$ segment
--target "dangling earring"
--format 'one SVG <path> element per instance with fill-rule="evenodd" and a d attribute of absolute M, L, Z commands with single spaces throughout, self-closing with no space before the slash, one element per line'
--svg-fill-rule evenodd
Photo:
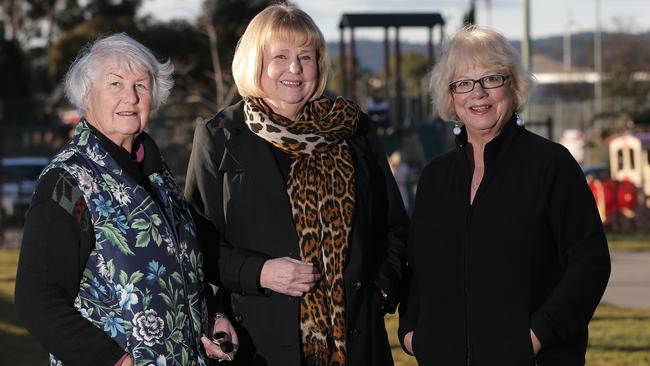
<path fill-rule="evenodd" d="M 519 126 L 523 126 L 525 123 L 523 119 L 519 114 L 515 112 L 516 118 L 516 124 Z"/>
<path fill-rule="evenodd" d="M 459 122 L 455 122 L 453 129 L 453 134 L 457 136 L 460 135 L 461 131 L 461 126 Z"/>

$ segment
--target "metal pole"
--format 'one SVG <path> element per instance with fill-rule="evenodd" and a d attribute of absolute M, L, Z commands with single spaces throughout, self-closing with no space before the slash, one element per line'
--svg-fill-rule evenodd
<path fill-rule="evenodd" d="M 428 37 L 427 48 L 427 59 L 429 70 L 433 67 L 434 63 L 434 55 L 433 34 L 433 27 L 428 27 L 427 32 Z"/>
<path fill-rule="evenodd" d="M 487 23 L 489 27 L 492 27 L 492 10 L 491 1 L 489 0 L 485 0 L 486 6 L 487 19 Z"/>
<path fill-rule="evenodd" d="M 350 27 L 350 42 L 349 46 L 350 46 L 349 62 L 350 66 L 349 74 L 349 84 L 348 86 L 350 99 L 356 100 L 356 49 L 355 40 L 354 27 Z"/>
<path fill-rule="evenodd" d="M 563 67 L 564 71 L 568 72 L 571 70 L 572 64 L 572 27 L 574 23 L 572 19 L 571 14 L 568 14 L 568 19 L 565 31 L 563 42 Z"/>
<path fill-rule="evenodd" d="M 345 36 L 344 38 L 345 31 L 345 27 L 341 26 L 340 29 L 339 52 L 339 84 L 340 82 L 339 91 L 339 95 L 343 96 L 347 96 L 346 91 L 346 67 L 345 44 Z"/>
<path fill-rule="evenodd" d="M 596 20 L 596 26 L 594 36 L 594 66 L 596 74 L 596 80 L 594 84 L 595 112 L 598 113 L 602 112 L 603 108 L 602 101 L 602 80 L 603 76 L 602 69 L 602 47 L 601 24 L 601 4 L 600 0 L 595 0 Z"/>
<path fill-rule="evenodd" d="M 395 27 L 395 67 L 394 71 L 395 83 L 394 87 L 395 89 L 395 106 L 396 116 L 395 127 L 397 132 L 400 133 L 402 125 L 402 107 L 401 72 L 401 51 L 400 46 L 399 27 Z"/>
<path fill-rule="evenodd" d="M 571 52 L 572 54 L 571 47 L 571 36 L 572 38 L 571 32 L 569 27 L 567 27 L 565 31 L 563 42 L 563 67 L 564 71 L 568 71 L 567 72 L 571 70 Z"/>
<path fill-rule="evenodd" d="M 390 58 L 389 35 L 389 28 L 384 26 L 384 97 L 389 100 L 390 96 L 390 89 L 391 91 L 390 85 L 391 81 L 390 68 Z"/>
<path fill-rule="evenodd" d="M 532 71 L 531 55 L 530 44 L 530 0 L 523 0 L 523 6 L 524 28 L 524 33 L 521 45 L 522 62 L 524 66 L 527 70 Z"/>

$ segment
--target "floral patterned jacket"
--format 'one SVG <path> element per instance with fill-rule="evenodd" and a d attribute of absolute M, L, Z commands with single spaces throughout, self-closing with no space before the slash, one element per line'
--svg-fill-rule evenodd
<path fill-rule="evenodd" d="M 164 164 L 161 172 L 149 175 L 150 191 L 155 192 L 156 198 L 127 175 L 103 148 L 84 120 L 77 127 L 73 137 L 54 158 L 41 175 L 54 168 L 63 168 L 75 178 L 87 204 L 95 234 L 95 247 L 88 258 L 74 305 L 86 319 L 105 332 L 133 357 L 136 365 L 205 365 L 205 356 L 200 340 L 208 315 L 203 295 L 204 285 L 202 258 L 196 238 L 194 223 L 180 191 L 168 169 Z M 51 365 L 63 365 L 55 357 L 51 356 Z"/>

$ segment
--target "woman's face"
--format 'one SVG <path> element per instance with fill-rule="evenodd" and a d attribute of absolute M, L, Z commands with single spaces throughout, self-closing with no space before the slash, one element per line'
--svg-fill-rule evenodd
<path fill-rule="evenodd" d="M 130 152 L 133 141 L 137 135 L 146 128 L 151 106 L 151 79 L 148 73 L 138 69 L 131 71 L 114 59 L 110 58 L 103 63 L 94 83 L 93 87 L 86 100 L 86 119 L 96 128 L 115 143 Z"/>
<path fill-rule="evenodd" d="M 452 93 L 454 102 L 455 111 L 460 120 L 465 126 L 470 137 L 475 136 L 484 136 L 490 138 L 496 136 L 507 121 L 511 116 L 514 111 L 514 94 L 511 84 L 511 78 L 507 78 L 503 86 L 491 89 L 484 89 L 479 83 L 475 83 L 473 90 L 467 93 L 461 94 Z M 487 68 L 479 66 L 476 66 L 461 70 L 454 76 L 454 81 L 466 79 L 477 80 L 489 75 L 509 75 L 506 69 L 498 68 Z"/>
<path fill-rule="evenodd" d="M 318 82 L 318 63 L 316 49 L 307 46 L 303 47 L 284 41 L 271 41 L 265 49 L 263 57 L 263 65 L 261 79 L 261 86 L 266 95 L 265 100 L 275 112 L 293 120 L 304 104 L 312 97 Z"/>

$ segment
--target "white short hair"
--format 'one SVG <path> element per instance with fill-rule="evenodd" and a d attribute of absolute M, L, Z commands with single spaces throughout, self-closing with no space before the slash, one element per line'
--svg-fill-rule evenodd
<path fill-rule="evenodd" d="M 159 62 L 148 48 L 124 33 L 119 33 L 102 37 L 84 46 L 66 74 L 64 82 L 65 95 L 73 106 L 83 115 L 86 110 L 86 98 L 92 89 L 97 76 L 102 65 L 108 58 L 114 58 L 125 66 L 131 71 L 135 69 L 147 72 L 151 78 L 152 86 L 151 90 L 152 96 L 151 109 L 155 110 L 167 100 L 174 82 L 172 76 L 174 67 L 169 60 L 163 63 Z"/>

